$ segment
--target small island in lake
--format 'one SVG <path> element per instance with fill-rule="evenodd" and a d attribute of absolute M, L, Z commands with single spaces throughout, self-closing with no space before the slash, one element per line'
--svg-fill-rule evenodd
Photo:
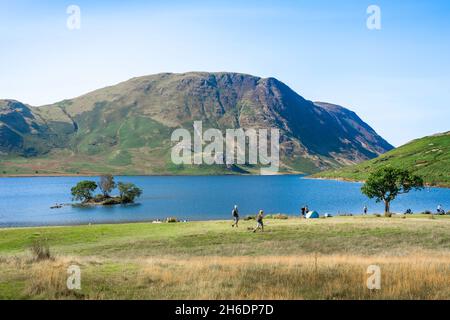
<path fill-rule="evenodd" d="M 94 181 L 85 180 L 78 183 L 70 190 L 74 201 L 81 201 L 81 205 L 113 205 L 134 203 L 135 199 L 141 196 L 142 190 L 132 183 L 115 182 L 113 175 L 104 175 L 100 177 L 100 181 L 98 184 Z M 116 188 L 120 191 L 118 196 L 111 196 L 111 192 Z M 99 188 L 101 192 L 100 194 L 94 195 L 94 191 Z"/>

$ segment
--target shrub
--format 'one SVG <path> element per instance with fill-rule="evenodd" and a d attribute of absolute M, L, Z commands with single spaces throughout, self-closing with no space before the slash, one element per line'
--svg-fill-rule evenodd
<path fill-rule="evenodd" d="M 266 216 L 266 219 L 272 219 L 287 220 L 289 217 L 287 215 L 283 214 L 273 214 L 275 215 L 270 215 Z"/>
<path fill-rule="evenodd" d="M 104 201 L 105 199 L 104 195 L 103 194 L 99 194 L 97 195 L 93 198 L 94 202 L 98 203 Z"/>
<path fill-rule="evenodd" d="M 432 212 L 428 210 L 427 210 L 423 212 L 423 214 L 427 214 L 428 215 L 432 214 Z"/>
<path fill-rule="evenodd" d="M 52 260 L 52 257 L 48 243 L 45 241 L 40 239 L 33 242 L 30 248 L 31 253 L 34 261 Z"/>
<path fill-rule="evenodd" d="M 168 217 L 166 220 L 167 223 L 177 223 L 178 221 L 179 220 L 175 217 Z"/>
<path fill-rule="evenodd" d="M 121 200 L 117 198 L 108 198 L 104 200 L 103 199 L 102 204 L 106 206 L 111 205 L 116 205 L 121 203 Z"/>
<path fill-rule="evenodd" d="M 132 183 L 125 183 L 119 182 L 117 185 L 119 190 L 120 196 L 120 197 L 124 203 L 133 203 L 135 199 L 141 196 L 142 194 L 142 189 L 139 188 Z"/>
<path fill-rule="evenodd" d="M 244 218 L 244 222 L 245 221 L 255 220 L 255 217 L 253 216 L 247 216 Z"/>

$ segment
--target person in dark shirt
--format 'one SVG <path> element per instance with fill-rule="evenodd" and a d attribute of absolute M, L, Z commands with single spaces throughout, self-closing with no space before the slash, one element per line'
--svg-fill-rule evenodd
<path fill-rule="evenodd" d="M 232 227 L 238 227 L 239 220 L 239 216 L 238 207 L 239 206 L 235 205 L 232 211 L 232 217 L 233 215 L 234 223 L 233 222 Z"/>
<path fill-rule="evenodd" d="M 306 208 L 304 205 L 301 209 L 301 217 L 304 218 L 306 217 Z"/>

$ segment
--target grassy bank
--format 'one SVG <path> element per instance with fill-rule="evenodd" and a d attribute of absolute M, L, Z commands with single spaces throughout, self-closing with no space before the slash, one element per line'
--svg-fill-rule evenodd
<path fill-rule="evenodd" d="M 344 180 L 351 181 L 365 181 L 370 173 L 382 167 L 390 166 L 394 167 L 407 169 L 422 177 L 427 184 L 433 186 L 450 187 L 450 132 L 442 134 L 431 136 L 415 140 L 407 144 L 386 153 L 374 159 L 363 162 L 355 165 L 317 173 L 313 177 L 319 178 Z"/>
<path fill-rule="evenodd" d="M 409 216 L 405 219 L 372 217 L 340 217 L 310 221 L 298 219 L 280 220 L 266 220 L 267 232 L 254 234 L 248 230 L 254 222 L 242 221 L 239 229 L 232 229 L 229 222 L 222 221 L 169 224 L 138 223 L 134 224 L 12 229 L 0 229 L 0 298 L 112 299 L 116 298 L 151 299 L 217 298 L 222 299 L 250 298 L 289 299 L 369 299 L 392 298 L 420 299 L 450 298 L 450 217 Z M 375 292 L 366 289 L 367 267 L 372 264 L 380 265 L 382 272 L 382 289 Z M 82 271 L 82 290 L 70 291 L 66 288 L 67 266 L 78 264 Z M 30 246 L 38 240 L 47 242 L 53 256 L 51 260 L 35 261 L 30 252 Z"/>

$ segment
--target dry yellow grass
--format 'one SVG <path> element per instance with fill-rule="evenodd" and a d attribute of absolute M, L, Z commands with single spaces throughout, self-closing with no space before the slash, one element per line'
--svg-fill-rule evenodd
<path fill-rule="evenodd" d="M 254 223 L 245 221 L 239 230 L 232 229 L 228 222 L 204 222 L 180 224 L 139 224 L 6 230 L 1 231 L 0 250 L 0 299 L 241 299 L 450 299 L 450 260 L 449 233 L 450 221 L 439 217 L 435 219 L 412 217 L 407 219 L 363 218 L 354 217 L 305 221 L 297 219 L 267 221 L 267 232 L 255 234 L 245 230 Z M 29 236 L 38 232 L 44 234 L 53 255 L 52 260 L 37 260 L 31 256 L 29 244 L 34 242 Z M 67 268 L 75 263 L 82 269 L 81 291 L 71 291 L 66 288 Z M 378 265 L 381 269 L 381 289 L 371 291 L 366 287 L 369 265 Z"/>
<path fill-rule="evenodd" d="M 32 262 L 24 262 L 19 259 L 2 262 L 20 272 L 25 279 L 24 297 L 59 299 L 247 299 L 255 300 L 268 299 L 450 299 L 450 255 L 426 255 L 416 254 L 401 257 L 389 256 L 317 255 L 290 256 L 226 257 L 197 257 L 190 259 L 164 258 L 134 259 L 118 263 L 93 257 L 86 258 L 59 257 L 52 261 Z M 82 271 L 82 291 L 71 291 L 66 288 L 67 274 L 67 267 L 73 264 L 81 265 Z M 366 285 L 368 276 L 367 271 L 368 265 L 378 265 L 381 269 L 381 290 L 369 290 Z"/>

